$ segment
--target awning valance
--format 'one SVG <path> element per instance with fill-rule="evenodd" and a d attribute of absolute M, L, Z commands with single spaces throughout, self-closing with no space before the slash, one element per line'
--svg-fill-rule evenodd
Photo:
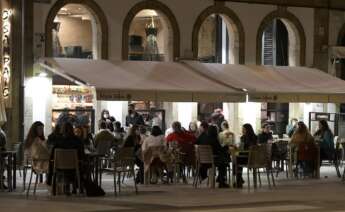
<path fill-rule="evenodd" d="M 344 59 L 345 57 L 345 46 L 333 46 L 335 47 L 331 47 L 331 58 L 334 59 Z"/>
<path fill-rule="evenodd" d="M 303 102 L 338 103 L 345 102 L 345 81 L 332 76 L 316 69 L 301 67 L 285 67 L 238 65 L 201 63 L 196 61 L 183 61 L 186 65 L 196 72 L 200 73 L 206 77 L 216 80 L 238 89 L 246 90 L 249 95 L 249 100 L 253 102 Z"/>
<path fill-rule="evenodd" d="M 98 100 L 121 100 L 125 101 L 134 100 L 144 100 L 174 102 L 242 102 L 246 100 L 246 93 L 240 90 L 233 89 L 225 84 L 218 83 L 202 76 L 198 73 L 192 71 L 183 64 L 174 62 L 156 62 L 134 61 L 116 61 L 94 60 L 78 59 L 56 58 L 47 58 L 41 61 L 41 66 L 53 72 L 73 81 L 85 84 L 86 85 L 95 87 Z"/>

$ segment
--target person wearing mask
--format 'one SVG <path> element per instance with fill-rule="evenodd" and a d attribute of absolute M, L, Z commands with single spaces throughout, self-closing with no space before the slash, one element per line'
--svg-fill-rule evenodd
<path fill-rule="evenodd" d="M 220 144 L 218 137 L 218 130 L 217 126 L 212 125 L 208 127 L 208 128 L 204 135 L 198 138 L 196 143 L 199 145 L 210 145 L 212 148 L 213 153 L 215 160 L 215 165 L 218 169 L 218 173 L 217 181 L 219 184 L 219 188 L 229 188 L 229 186 L 226 182 L 226 168 L 230 161 L 229 156 L 227 152 Z M 208 167 L 204 166 L 200 168 L 200 174 L 202 179 L 205 179 L 207 176 L 207 171 Z"/>
<path fill-rule="evenodd" d="M 38 121 L 33 123 L 29 130 L 29 131 L 25 140 L 24 148 L 28 155 L 31 155 L 32 161 L 33 159 L 33 163 L 32 165 L 34 170 L 42 171 L 43 172 L 47 172 L 49 167 L 49 163 L 50 155 L 47 145 L 47 142 L 44 135 L 44 124 Z"/>
<path fill-rule="evenodd" d="M 258 142 L 261 144 L 266 144 L 273 141 L 273 139 L 272 132 L 271 132 L 269 124 L 266 123 L 262 125 L 262 128 L 260 134 L 258 136 Z"/>
<path fill-rule="evenodd" d="M 99 132 L 95 135 L 95 140 L 94 138 L 95 144 L 95 148 L 97 153 L 100 154 L 105 155 L 110 152 L 111 147 L 113 146 L 115 142 L 115 138 L 114 136 L 107 127 L 106 122 L 104 122 L 104 121 L 100 123 L 100 128 Z"/>
<path fill-rule="evenodd" d="M 223 121 L 223 123 L 221 125 L 222 132 L 219 133 L 219 141 L 222 147 L 227 147 L 236 145 L 235 144 L 235 137 L 234 133 L 230 131 L 228 122 L 227 121 Z"/>
<path fill-rule="evenodd" d="M 320 120 L 319 123 L 319 128 L 314 135 L 315 140 L 318 141 L 319 141 L 320 147 L 320 166 L 322 162 L 322 160 L 333 160 L 334 158 L 335 151 L 334 142 L 334 136 L 331 130 L 330 129 L 328 124 L 326 120 Z"/>
<path fill-rule="evenodd" d="M 258 139 L 251 125 L 247 123 L 242 126 L 242 135 L 240 139 L 240 151 L 249 151 L 250 147 L 257 145 Z M 235 186 L 233 187 L 242 188 L 244 181 L 242 175 L 242 169 L 240 166 L 237 170 L 237 174 L 236 179 L 237 181 Z M 237 164 L 247 164 L 248 162 L 248 158 L 244 157 L 240 157 L 238 158 L 237 159 Z M 248 155 L 248 153 L 245 153 L 245 155 Z"/>
<path fill-rule="evenodd" d="M 133 125 L 129 130 L 128 135 L 125 140 L 123 147 L 133 147 L 134 149 L 135 163 L 139 168 L 139 170 L 135 179 L 137 184 L 143 184 L 144 182 L 144 166 L 143 162 L 141 158 L 142 154 L 141 145 L 141 140 L 139 128 L 137 125 Z"/>
<path fill-rule="evenodd" d="M 128 115 L 126 117 L 126 127 L 130 127 L 135 125 L 140 126 L 145 125 L 145 123 L 143 117 L 136 111 L 135 110 L 135 106 L 134 104 L 130 104 L 128 107 Z"/>
<path fill-rule="evenodd" d="M 114 124 L 116 121 L 116 120 L 112 115 L 111 117 L 109 111 L 104 109 L 103 111 L 102 109 L 101 115 L 101 119 L 99 121 L 99 125 L 102 123 L 100 122 L 105 122 L 108 129 L 112 132 L 114 132 Z M 100 128 L 100 126 L 98 127 Z"/>

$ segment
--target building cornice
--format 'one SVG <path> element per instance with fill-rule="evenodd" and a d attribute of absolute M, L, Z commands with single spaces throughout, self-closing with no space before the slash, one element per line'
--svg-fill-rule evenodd
<path fill-rule="evenodd" d="M 224 1 L 231 2 L 236 2 L 254 4 L 263 4 L 276 5 L 290 7 L 297 7 L 318 8 L 326 9 L 339 10 L 345 10 L 345 1 L 339 0 L 216 0 L 214 1 L 226 2 Z"/>

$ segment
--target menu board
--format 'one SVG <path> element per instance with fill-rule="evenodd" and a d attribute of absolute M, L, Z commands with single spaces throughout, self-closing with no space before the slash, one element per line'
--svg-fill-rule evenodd
<path fill-rule="evenodd" d="M 66 108 L 70 109 L 83 108 L 93 108 L 94 102 L 94 96 L 92 91 L 90 88 L 82 86 L 74 86 L 58 85 L 54 85 L 53 88 L 53 109 L 62 109 Z"/>

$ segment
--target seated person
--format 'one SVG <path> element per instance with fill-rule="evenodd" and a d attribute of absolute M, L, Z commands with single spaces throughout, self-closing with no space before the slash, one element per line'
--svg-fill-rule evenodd
<path fill-rule="evenodd" d="M 107 126 L 106 122 L 101 122 L 100 124 L 100 128 L 99 132 L 95 135 L 95 144 L 96 152 L 99 154 L 105 155 L 110 152 L 111 147 L 114 145 L 115 139 L 114 135 L 112 134 Z"/>
<path fill-rule="evenodd" d="M 320 166 L 322 161 L 323 160 L 333 160 L 335 155 L 334 136 L 328 125 L 327 121 L 323 120 L 320 120 L 319 123 L 319 128 L 315 134 L 314 133 L 314 138 L 318 141 L 320 142 Z"/>
<path fill-rule="evenodd" d="M 262 125 L 261 133 L 258 136 L 258 140 L 259 144 L 266 144 L 273 141 L 273 139 L 272 132 L 271 132 L 269 124 L 266 123 Z"/>
<path fill-rule="evenodd" d="M 242 127 L 242 135 L 240 139 L 240 150 L 243 151 L 249 151 L 250 147 L 257 145 L 258 138 L 257 137 L 254 131 L 252 126 L 249 124 L 244 124 Z M 243 187 L 244 181 L 242 175 L 242 168 L 240 167 L 236 170 L 237 172 L 236 180 L 237 180 L 236 184 L 234 184 L 234 187 L 241 188 Z M 246 157 L 242 158 L 237 158 L 237 164 L 247 164 L 248 162 L 248 158 L 244 158 Z"/>
<path fill-rule="evenodd" d="M 71 123 L 67 122 L 62 125 L 61 132 L 61 137 L 60 141 L 59 141 L 54 144 L 51 156 L 51 160 L 54 160 L 55 156 L 55 149 L 73 149 L 77 150 L 78 156 L 79 161 L 84 161 L 85 159 L 84 146 L 82 141 L 76 136 L 75 137 L 73 125 Z M 73 171 L 66 170 L 63 175 L 64 177 L 65 185 L 64 189 L 66 194 L 70 194 L 70 184 L 74 185 L 73 190 L 74 193 L 75 191 L 75 184 L 74 186 L 75 178 L 75 172 Z M 86 174 L 85 171 L 86 170 L 80 163 L 79 168 L 81 179 L 81 183 L 83 183 L 83 174 Z M 54 164 L 52 164 L 51 163 L 49 172 L 48 185 L 51 185 L 51 181 L 53 169 Z"/>
<path fill-rule="evenodd" d="M 218 131 L 217 126 L 209 126 L 207 132 L 206 136 L 200 136 L 197 140 L 197 144 L 200 145 L 209 145 L 212 147 L 214 158 L 215 156 L 215 166 L 218 168 L 219 174 L 217 178 L 217 182 L 219 182 L 219 188 L 228 188 L 229 186 L 226 182 L 226 168 L 229 164 L 229 155 L 225 149 L 221 146 L 219 141 L 218 138 Z M 202 179 L 205 179 L 207 176 L 207 169 L 210 168 L 206 166 L 202 166 L 200 169 L 200 174 Z"/>
<path fill-rule="evenodd" d="M 221 123 L 222 132 L 220 132 L 218 138 L 219 136 L 219 141 L 222 147 L 227 147 L 236 145 L 235 144 L 235 137 L 234 133 L 231 132 L 229 128 L 229 125 L 227 121 L 225 121 Z"/>
<path fill-rule="evenodd" d="M 306 126 L 303 122 L 298 122 L 298 126 L 291 139 L 291 144 L 293 144 L 292 148 L 298 151 L 294 151 L 295 155 L 294 154 L 295 161 L 297 158 L 297 162 L 296 166 L 301 165 L 304 173 L 304 175 L 308 175 L 312 173 L 315 167 L 314 166 L 315 161 L 312 161 L 308 159 L 313 158 L 315 159 L 315 155 L 310 155 L 314 153 L 308 148 L 300 149 L 300 148 L 308 145 L 315 146 L 315 141 L 313 137 L 308 130 Z"/>
<path fill-rule="evenodd" d="M 189 133 L 184 130 L 183 129 L 180 122 L 175 122 L 172 124 L 173 132 L 167 136 L 166 140 L 168 144 L 169 145 L 170 145 L 174 142 L 176 142 L 178 147 L 180 148 L 181 152 L 186 154 L 186 156 L 183 162 L 187 165 L 193 165 L 194 163 L 194 145 L 196 140 L 195 136 Z"/>

